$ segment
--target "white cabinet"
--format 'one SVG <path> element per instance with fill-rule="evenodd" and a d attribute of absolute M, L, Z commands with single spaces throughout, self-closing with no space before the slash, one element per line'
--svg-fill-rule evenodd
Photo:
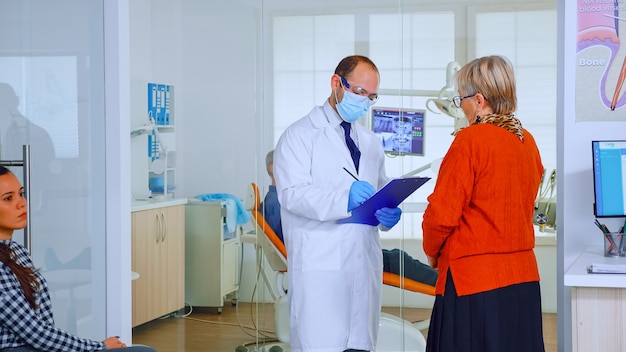
<path fill-rule="evenodd" d="M 225 229 L 225 224 L 227 212 L 226 203 L 220 201 L 208 202 L 190 201 L 185 207 L 185 248 L 186 252 L 185 275 L 185 301 L 192 306 L 209 307 L 216 307 L 220 313 L 226 296 L 233 299 L 238 289 L 239 255 L 241 227 L 230 233 Z"/>
<path fill-rule="evenodd" d="M 185 220 L 184 205 L 175 205 L 146 210 L 134 211 L 131 216 L 132 228 L 132 270 L 140 275 L 137 279 L 132 281 L 132 327 L 136 326 L 178 310 L 184 308 L 184 259 L 185 255 L 184 246 Z"/>
<path fill-rule="evenodd" d="M 626 299 L 626 289 L 622 288 L 592 287 L 572 287 L 571 291 L 572 303 L 572 333 L 573 339 L 572 352 L 601 351 L 626 351 L 626 344 L 624 340 L 626 318 L 624 314 L 624 303 Z M 600 275 L 615 275 L 624 276 L 618 274 L 596 274 Z"/>
<path fill-rule="evenodd" d="M 590 274 L 586 271 L 588 266 L 593 264 L 616 265 L 624 265 L 623 258 L 605 257 L 603 247 L 590 247 L 581 253 L 567 271 L 564 277 L 564 285 L 571 287 L 572 352 L 603 351 L 626 351 L 626 342 L 624 338 L 626 334 L 626 312 L 625 308 L 626 296 L 626 274 Z"/>

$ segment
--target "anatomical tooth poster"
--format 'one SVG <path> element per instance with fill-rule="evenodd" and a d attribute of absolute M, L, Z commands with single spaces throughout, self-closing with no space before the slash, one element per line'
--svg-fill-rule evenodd
<path fill-rule="evenodd" d="M 626 85 L 624 81 L 626 77 L 626 42 L 622 45 L 621 38 L 626 39 L 626 0 L 578 0 L 578 23 L 576 69 L 576 121 L 626 121 Z"/>

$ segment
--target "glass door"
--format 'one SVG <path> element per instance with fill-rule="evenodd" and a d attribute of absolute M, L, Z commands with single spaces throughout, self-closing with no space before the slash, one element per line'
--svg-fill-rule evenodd
<path fill-rule="evenodd" d="M 103 1 L 20 1 L 0 3 L 0 25 L 4 34 L 0 40 L 0 139 L 2 160 L 22 159 L 22 145 L 30 144 L 31 164 L 30 188 L 31 250 L 35 264 L 48 280 L 57 326 L 78 336 L 100 340 L 105 336 L 105 243 L 104 124 L 104 79 L 103 58 Z M 11 170 L 22 180 L 22 167 L 15 167 Z M 22 233 L 15 233 L 13 240 L 23 242 Z"/>

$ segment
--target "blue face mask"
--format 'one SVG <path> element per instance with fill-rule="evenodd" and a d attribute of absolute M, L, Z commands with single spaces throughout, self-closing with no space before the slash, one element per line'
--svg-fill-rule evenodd
<path fill-rule="evenodd" d="M 344 121 L 351 123 L 356 121 L 365 115 L 369 110 L 371 105 L 369 97 L 359 95 L 348 91 L 344 90 L 344 95 L 342 101 L 336 105 L 339 114 Z M 337 100 L 336 93 L 335 94 L 336 101 Z"/>

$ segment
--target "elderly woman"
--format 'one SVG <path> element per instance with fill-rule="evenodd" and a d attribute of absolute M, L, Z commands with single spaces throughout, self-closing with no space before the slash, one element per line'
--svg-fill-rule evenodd
<path fill-rule="evenodd" d="M 458 131 L 441 165 L 434 191 L 428 198 L 429 203 L 423 218 L 423 246 L 431 266 L 439 269 L 435 300 L 427 342 L 427 351 L 474 351 L 478 352 L 501 351 L 544 351 L 538 265 L 533 251 L 535 240 L 532 219 L 534 202 L 543 170 L 540 154 L 534 139 L 514 115 L 517 103 L 514 73 L 510 62 L 501 55 L 477 58 L 460 69 L 456 76 L 459 95 L 453 98 L 453 102 L 464 111 L 470 125 Z"/>

